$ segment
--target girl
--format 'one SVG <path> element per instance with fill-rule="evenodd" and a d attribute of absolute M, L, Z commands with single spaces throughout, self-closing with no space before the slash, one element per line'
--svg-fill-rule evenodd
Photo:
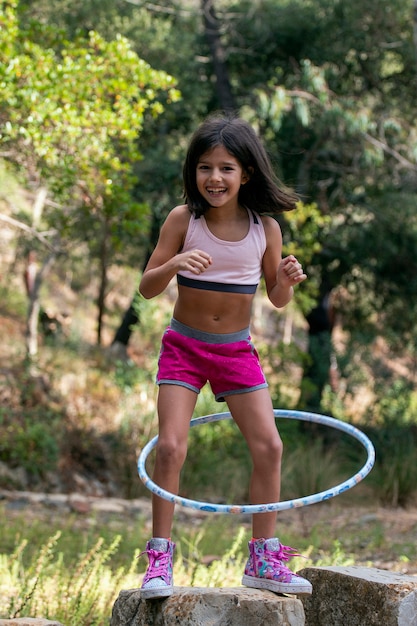
<path fill-rule="evenodd" d="M 269 299 L 276 308 L 284 307 L 293 296 L 293 287 L 307 278 L 301 266 L 293 254 L 282 260 L 282 235 L 277 221 L 266 213 L 276 214 L 295 208 L 297 197 L 283 188 L 275 178 L 266 152 L 251 126 L 238 117 L 209 117 L 193 135 L 183 169 L 185 204 L 175 207 L 169 214 L 161 229 L 159 240 L 143 274 L 139 290 L 144 298 L 152 298 L 163 292 L 173 277 L 177 276 L 178 294 L 171 322 L 163 337 L 157 373 L 159 430 L 153 480 L 167 491 L 178 494 L 180 472 L 186 457 L 189 426 L 199 391 L 208 380 L 217 401 L 225 401 L 249 448 L 253 466 L 250 487 L 251 504 L 278 502 L 280 495 L 280 471 L 283 446 L 276 425 L 266 381 L 249 333 L 252 303 L 259 280 L 263 274 Z M 253 538 L 249 544 L 249 557 L 242 581 L 245 586 L 283 593 L 308 594 L 312 589 L 308 581 L 292 573 L 284 564 L 296 551 L 285 546 L 275 537 L 276 511 L 253 515 Z M 153 495 L 153 536 L 145 548 L 149 563 L 142 585 L 141 597 L 145 599 L 170 596 L 173 592 L 172 565 L 175 545 L 170 538 L 175 504 Z"/>

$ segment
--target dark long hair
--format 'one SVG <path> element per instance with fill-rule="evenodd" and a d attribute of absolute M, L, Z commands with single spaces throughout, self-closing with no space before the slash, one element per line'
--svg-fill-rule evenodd
<path fill-rule="evenodd" d="M 202 197 L 197 188 L 196 175 L 197 166 L 201 156 L 217 146 L 222 146 L 237 159 L 243 169 L 250 177 L 247 183 L 240 188 L 238 199 L 239 204 L 260 214 L 277 214 L 294 209 L 298 200 L 296 194 L 284 186 L 275 175 L 270 160 L 262 143 L 251 126 L 243 120 L 235 116 L 220 116 L 216 115 L 206 119 L 192 136 L 183 167 L 184 198 L 190 210 L 197 215 L 204 214 L 210 207 L 209 203 Z"/>

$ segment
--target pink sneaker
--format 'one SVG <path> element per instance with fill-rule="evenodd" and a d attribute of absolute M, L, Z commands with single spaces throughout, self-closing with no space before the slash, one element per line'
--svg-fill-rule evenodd
<path fill-rule="evenodd" d="M 249 587 L 259 589 L 266 589 L 278 593 L 297 594 L 295 595 L 312 594 L 312 586 L 310 582 L 303 578 L 293 573 L 283 562 L 288 561 L 291 557 L 300 556 L 294 549 L 287 546 L 283 546 L 277 538 L 251 540 L 249 543 L 249 557 L 242 580 L 242 584 Z"/>
<path fill-rule="evenodd" d="M 175 544 L 167 539 L 161 538 L 153 538 L 146 544 L 146 549 L 142 554 L 147 554 L 149 560 L 149 564 L 142 583 L 141 594 L 141 599 L 151 599 L 167 597 L 172 595 L 173 591 L 172 570 L 173 572 L 173 556 Z"/>

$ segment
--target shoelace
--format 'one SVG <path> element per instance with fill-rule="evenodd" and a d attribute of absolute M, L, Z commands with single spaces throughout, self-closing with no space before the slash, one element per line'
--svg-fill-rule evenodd
<path fill-rule="evenodd" d="M 296 557 L 300 557 L 304 556 L 302 555 L 295 549 L 289 546 L 285 546 L 281 544 L 280 543 L 280 547 L 278 551 L 274 551 L 274 552 L 270 554 L 276 554 L 278 559 L 282 561 L 289 561 L 291 558 Z"/>
<path fill-rule="evenodd" d="M 283 546 L 281 543 L 279 550 L 275 550 L 271 551 L 266 549 L 265 554 L 272 564 L 274 568 L 278 571 L 284 582 L 289 582 L 294 574 L 282 561 L 288 562 L 292 557 L 301 556 L 295 549 L 288 546 Z"/>
<path fill-rule="evenodd" d="M 145 577 L 145 582 L 150 579 L 160 577 L 165 580 L 168 575 L 169 563 L 170 558 L 170 554 L 165 552 L 161 552 L 151 549 L 142 552 L 139 556 L 142 556 L 143 554 L 147 554 L 149 561 L 149 565 L 148 570 Z"/>

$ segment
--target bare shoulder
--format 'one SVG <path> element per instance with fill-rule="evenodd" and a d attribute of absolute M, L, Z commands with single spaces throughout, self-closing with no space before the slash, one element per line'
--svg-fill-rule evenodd
<path fill-rule="evenodd" d="M 282 242 L 282 235 L 280 226 L 277 221 L 273 218 L 269 216 L 262 215 L 261 218 L 264 227 L 267 243 L 272 243 L 277 241 Z"/>
<path fill-rule="evenodd" d="M 180 225 L 185 225 L 189 222 L 191 214 L 189 210 L 187 205 L 178 205 L 171 210 L 166 218 L 166 222 L 174 223 Z"/>
<path fill-rule="evenodd" d="M 187 205 L 178 205 L 169 212 L 161 228 L 157 248 L 159 250 L 163 249 L 170 253 L 171 253 L 173 249 L 176 254 L 182 247 L 188 227 L 189 222 L 191 215 Z"/>

